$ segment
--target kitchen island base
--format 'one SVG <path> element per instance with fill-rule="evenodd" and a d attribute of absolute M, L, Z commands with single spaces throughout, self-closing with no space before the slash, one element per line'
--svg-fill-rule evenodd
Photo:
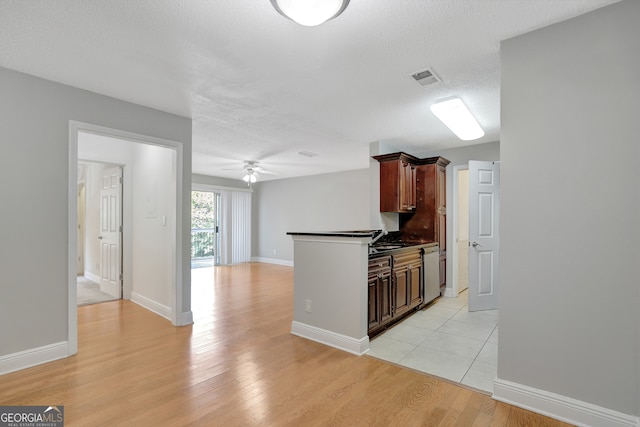
<path fill-rule="evenodd" d="M 368 257 L 368 246 L 378 231 L 370 231 L 319 233 L 290 233 L 294 242 L 294 312 L 291 333 L 298 336 L 316 341 L 354 354 L 361 355 L 369 351 L 369 341 L 367 323 L 368 297 L 367 292 Z"/>

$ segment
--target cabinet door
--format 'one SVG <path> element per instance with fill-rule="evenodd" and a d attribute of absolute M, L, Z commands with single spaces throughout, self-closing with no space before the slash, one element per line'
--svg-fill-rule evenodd
<path fill-rule="evenodd" d="M 380 162 L 380 212 L 414 212 L 416 208 L 416 166 L 408 158 L 395 158 L 385 160 Z"/>
<path fill-rule="evenodd" d="M 410 301 L 409 276 L 409 271 L 407 266 L 394 269 L 393 275 L 395 292 L 395 305 L 393 315 L 396 316 L 406 312 L 409 308 Z"/>
<path fill-rule="evenodd" d="M 370 330 L 380 325 L 379 294 L 378 277 L 374 275 L 375 276 L 369 276 L 368 281 L 368 329 Z"/>
<path fill-rule="evenodd" d="M 416 207 L 416 166 L 406 161 L 401 161 L 400 189 L 401 209 L 407 211 L 413 211 Z"/>
<path fill-rule="evenodd" d="M 390 269 L 387 273 L 383 273 L 381 278 L 378 279 L 378 288 L 379 302 L 380 324 L 383 324 L 390 320 L 393 314 L 393 300 L 391 272 Z"/>

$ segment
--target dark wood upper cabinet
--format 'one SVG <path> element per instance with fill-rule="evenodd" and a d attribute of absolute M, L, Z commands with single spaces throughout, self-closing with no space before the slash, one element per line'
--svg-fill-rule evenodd
<path fill-rule="evenodd" d="M 418 158 L 401 152 L 373 157 L 380 162 L 380 212 L 397 212 L 401 213 L 399 231 L 402 242 L 419 244 L 437 242 L 440 250 L 440 281 L 441 287 L 446 287 L 446 167 L 451 162 L 443 157 Z"/>
<path fill-rule="evenodd" d="M 373 157 L 380 162 L 380 212 L 414 212 L 416 208 L 416 200 L 417 170 L 416 163 L 419 159 L 405 153 L 400 152 L 385 155 L 375 156 Z"/>
<path fill-rule="evenodd" d="M 417 160 L 417 192 L 416 209 L 414 215 L 401 215 L 400 222 L 400 236 L 405 242 L 426 243 L 435 242 L 439 243 L 440 257 L 440 283 L 442 289 L 446 285 L 446 167 L 451 161 L 441 157 L 432 157 Z"/>

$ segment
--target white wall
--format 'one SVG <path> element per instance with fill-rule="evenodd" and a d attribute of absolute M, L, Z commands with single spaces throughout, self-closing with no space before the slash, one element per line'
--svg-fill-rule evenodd
<path fill-rule="evenodd" d="M 253 257 L 293 261 L 293 243 L 291 237 L 285 234 L 292 231 L 320 231 L 360 229 L 369 229 L 370 216 L 369 209 L 369 169 L 342 172 L 262 182 L 256 183 L 253 195 L 252 235 L 253 239 Z"/>
<path fill-rule="evenodd" d="M 170 309 L 171 303 L 172 280 L 175 275 L 172 260 L 175 255 L 175 202 L 176 183 L 172 173 L 174 169 L 175 152 L 168 148 L 142 144 L 134 144 L 132 159 L 132 189 L 133 211 L 131 227 L 132 236 L 132 300 L 144 303 L 150 300 L 160 314 L 166 314 L 166 309 Z M 137 298 L 143 297 L 142 302 Z"/>
<path fill-rule="evenodd" d="M 184 162 L 182 166 L 183 191 L 188 195 L 191 183 L 191 120 L 45 80 L 0 67 L 0 115 L 2 122 L 0 129 L 0 193 L 3 197 L 0 226 L 0 270 L 2 274 L 0 290 L 0 357 L 51 345 L 63 350 L 69 337 L 69 312 L 68 284 L 69 274 L 68 237 L 69 207 L 76 204 L 69 199 L 69 121 L 73 120 L 179 142 L 183 144 Z M 190 310 L 189 239 L 184 239 L 182 248 L 183 312 Z M 182 202 L 183 234 L 188 237 L 190 226 L 190 200 L 186 196 Z M 59 352 L 51 357 L 60 357 Z"/>
<path fill-rule="evenodd" d="M 618 3 L 552 26 L 505 41 L 502 45 L 501 134 L 501 198 L 500 341 L 498 352 L 498 379 L 572 398 L 625 414 L 639 416 L 640 230 L 640 183 L 638 123 L 640 112 L 638 77 L 640 73 L 640 1 L 631 0 Z"/>

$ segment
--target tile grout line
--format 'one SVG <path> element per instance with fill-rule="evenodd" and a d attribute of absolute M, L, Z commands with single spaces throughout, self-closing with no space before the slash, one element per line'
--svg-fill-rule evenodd
<path fill-rule="evenodd" d="M 482 351 L 485 347 L 488 342 L 488 341 L 498 325 L 496 324 L 492 330 L 492 331 L 484 342 L 483 345 L 476 356 L 475 357 L 471 365 L 463 377 L 467 375 L 471 367 L 477 360 L 477 358 Z"/>

